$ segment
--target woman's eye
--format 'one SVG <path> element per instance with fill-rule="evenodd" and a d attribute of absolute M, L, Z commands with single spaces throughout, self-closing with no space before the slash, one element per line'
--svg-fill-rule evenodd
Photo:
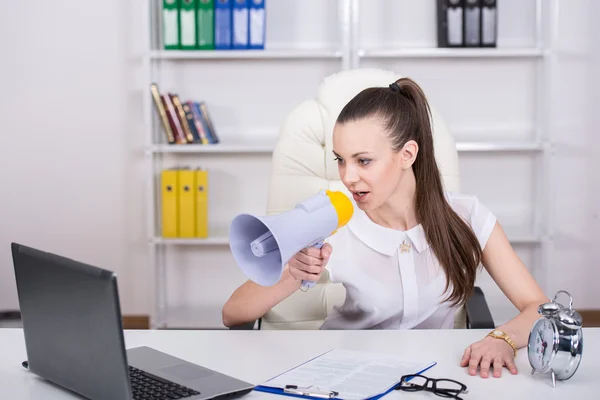
<path fill-rule="evenodd" d="M 341 164 L 343 162 L 341 158 L 339 157 L 335 157 L 334 160 L 335 161 L 339 164 Z"/>
<path fill-rule="evenodd" d="M 359 159 L 359 162 L 361 165 L 365 165 L 370 164 L 368 163 L 372 160 L 368 159 Z"/>

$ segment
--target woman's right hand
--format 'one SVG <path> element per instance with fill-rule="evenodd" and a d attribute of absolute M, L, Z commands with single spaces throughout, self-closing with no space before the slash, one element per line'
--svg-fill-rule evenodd
<path fill-rule="evenodd" d="M 297 280 L 318 281 L 322 272 L 329 260 L 332 251 L 332 247 L 329 243 L 325 243 L 320 249 L 315 247 L 304 248 L 293 256 L 288 263 L 290 274 Z"/>
<path fill-rule="evenodd" d="M 270 286 L 261 286 L 248 279 L 245 283 L 235 290 L 222 308 L 222 318 L 224 326 L 231 327 L 250 322 L 262 317 L 271 309 L 300 288 L 300 280 L 318 281 L 322 272 L 329 260 L 332 250 L 331 244 L 325 243 L 321 249 L 314 247 L 306 248 L 298 252 L 288 261 L 286 271 L 277 284 Z"/>

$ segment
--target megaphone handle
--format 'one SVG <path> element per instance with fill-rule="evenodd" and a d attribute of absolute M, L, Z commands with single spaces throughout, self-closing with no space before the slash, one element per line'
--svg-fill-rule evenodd
<path fill-rule="evenodd" d="M 317 283 L 314 281 L 308 281 L 304 280 L 302 281 L 301 290 L 306 291 L 310 288 L 315 287 L 313 286 Z M 324 241 L 322 240 L 321 240 L 311 246 L 314 247 L 315 247 L 319 249 L 324 245 Z"/>

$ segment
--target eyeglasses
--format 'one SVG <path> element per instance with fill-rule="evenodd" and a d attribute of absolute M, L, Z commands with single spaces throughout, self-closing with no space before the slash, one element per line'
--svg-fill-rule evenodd
<path fill-rule="evenodd" d="M 421 390 L 429 391 L 441 397 L 452 398 L 462 400 L 458 395 L 462 393 L 468 393 L 467 386 L 457 381 L 449 379 L 437 379 L 429 378 L 422 375 L 414 374 L 412 375 L 404 375 L 394 389 L 409 392 L 423 391 Z"/>

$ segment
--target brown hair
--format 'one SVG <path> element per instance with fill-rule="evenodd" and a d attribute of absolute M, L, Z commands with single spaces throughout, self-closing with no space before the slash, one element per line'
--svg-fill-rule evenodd
<path fill-rule="evenodd" d="M 430 117 L 431 111 L 425 95 L 420 87 L 411 78 L 401 78 L 387 87 L 371 87 L 360 92 L 343 108 L 336 122 L 341 124 L 369 117 L 379 117 L 391 139 L 393 149 L 398 152 L 408 140 L 415 140 L 419 149 L 413 168 L 416 180 L 416 195 L 415 204 L 417 217 L 425 232 L 426 238 L 447 275 L 446 290 L 452 283 L 453 289 L 447 300 L 454 305 L 465 303 L 473 291 L 477 270 L 482 258 L 482 250 L 477 238 L 470 227 L 451 207 L 446 200 L 441 177 L 434 155 L 433 136 Z"/>

